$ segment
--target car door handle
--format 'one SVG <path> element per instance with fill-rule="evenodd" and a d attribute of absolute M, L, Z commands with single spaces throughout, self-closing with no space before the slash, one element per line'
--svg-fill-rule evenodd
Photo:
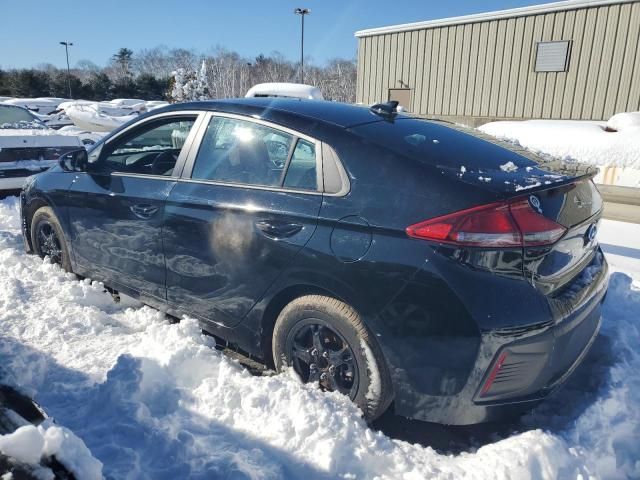
<path fill-rule="evenodd" d="M 145 204 L 141 204 L 135 205 L 130 206 L 130 210 L 131 210 L 133 214 L 142 219 L 149 219 L 158 211 L 158 207 L 153 205 Z"/>
<path fill-rule="evenodd" d="M 267 236 L 274 238 L 283 238 L 290 237 L 301 231 L 303 227 L 301 224 L 284 222 L 272 221 L 258 221 L 255 226 Z"/>

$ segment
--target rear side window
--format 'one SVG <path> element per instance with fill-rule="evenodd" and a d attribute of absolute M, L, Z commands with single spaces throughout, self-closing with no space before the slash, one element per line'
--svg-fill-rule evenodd
<path fill-rule="evenodd" d="M 283 187 L 287 188 L 309 190 L 315 191 L 318 190 L 316 164 L 316 153 L 314 144 L 304 139 L 299 139 L 293 152 L 286 174 Z"/>
<path fill-rule="evenodd" d="M 223 182 L 265 186 L 279 186 L 294 139 L 292 135 L 255 123 L 231 118 L 213 117 L 209 124 L 196 158 L 191 179 L 210 180 Z"/>
<path fill-rule="evenodd" d="M 288 189 L 315 191 L 319 190 L 316 148 L 315 143 L 286 132 L 255 122 L 239 119 L 223 117 L 213 117 L 206 130 L 193 167 L 191 178 L 195 180 L 207 180 L 226 183 L 273 187 L 282 187 Z"/>

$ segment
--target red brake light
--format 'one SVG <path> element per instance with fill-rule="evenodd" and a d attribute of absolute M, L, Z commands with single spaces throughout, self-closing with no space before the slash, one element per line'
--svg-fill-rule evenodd
<path fill-rule="evenodd" d="M 526 199 L 521 199 L 511 202 L 501 202 L 475 207 L 432 219 L 409 226 L 406 231 L 409 236 L 417 238 L 461 245 L 487 247 L 516 247 L 551 244 L 558 240 L 566 231 L 564 227 L 546 218 L 534 210 Z"/>
<path fill-rule="evenodd" d="M 510 208 L 511 213 L 522 234 L 524 246 L 528 246 L 545 245 L 554 243 L 564 235 L 566 228 L 559 224 L 545 217 L 534 210 L 526 199 L 521 200 L 511 203 Z"/>

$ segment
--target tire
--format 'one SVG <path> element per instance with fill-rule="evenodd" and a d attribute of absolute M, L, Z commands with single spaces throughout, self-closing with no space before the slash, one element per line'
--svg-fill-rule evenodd
<path fill-rule="evenodd" d="M 379 346 L 356 311 L 348 305 L 336 299 L 318 295 L 308 295 L 296 299 L 287 305 L 278 316 L 273 332 L 272 347 L 275 366 L 278 372 L 291 365 L 303 382 L 318 382 L 322 390 L 336 390 L 350 397 L 353 402 L 360 407 L 367 421 L 372 421 L 384 413 L 393 399 L 392 385 L 387 365 Z"/>
<path fill-rule="evenodd" d="M 60 265 L 65 271 L 70 272 L 72 271 L 68 248 L 63 231 L 59 221 L 53 211 L 50 207 L 41 207 L 34 213 L 31 223 L 31 239 L 33 250 L 39 257 L 43 258 L 48 255 L 52 262 Z"/>

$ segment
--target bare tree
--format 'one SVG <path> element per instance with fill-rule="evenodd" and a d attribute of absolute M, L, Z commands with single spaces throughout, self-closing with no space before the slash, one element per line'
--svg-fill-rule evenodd
<path fill-rule="evenodd" d="M 149 49 L 144 49 L 137 53 L 134 59 L 132 68 L 136 74 L 152 74 L 158 78 L 166 78 L 170 76 L 172 71 L 179 68 L 172 59 L 168 47 L 162 45 Z"/>
<path fill-rule="evenodd" d="M 116 96 L 148 95 L 151 90 L 156 98 L 164 92 L 171 99 L 174 84 L 168 85 L 169 79 L 175 80 L 173 72 L 182 72 L 182 80 L 190 89 L 195 78 L 205 85 L 204 93 L 198 93 L 195 97 L 220 98 L 242 97 L 254 84 L 270 82 L 297 82 L 299 62 L 291 62 L 278 52 L 272 52 L 268 55 L 261 54 L 254 58 L 242 57 L 237 52 L 218 46 L 203 54 L 191 49 L 171 48 L 161 45 L 156 47 L 135 52 L 127 48 L 122 48 L 110 59 L 107 67 L 101 68 L 88 60 L 80 60 L 72 71 L 74 76 L 79 80 L 87 96 Z M 354 102 L 356 90 L 356 62 L 349 59 L 332 59 L 322 66 L 314 64 L 313 59 L 308 56 L 305 60 L 305 82 L 318 87 L 327 100 Z M 36 70 L 53 79 L 59 72 L 50 64 L 41 64 Z M 4 81 L 6 92 L 18 91 L 11 83 L 13 76 Z M 37 90 L 39 84 L 34 80 L 33 91 Z"/>

